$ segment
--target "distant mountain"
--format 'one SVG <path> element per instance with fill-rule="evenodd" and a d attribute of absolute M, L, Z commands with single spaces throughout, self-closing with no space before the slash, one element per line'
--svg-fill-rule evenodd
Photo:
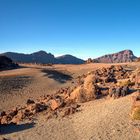
<path fill-rule="evenodd" d="M 50 53 L 48 53 L 44 51 L 37 51 L 39 52 L 35 52 L 31 54 L 24 54 L 22 53 L 8 52 L 1 54 L 4 55 L 10 58 L 15 62 L 26 63 L 39 63 L 46 64 L 50 63 L 55 64 L 80 64 L 84 63 L 84 60 L 77 58 L 71 55 L 66 55 L 58 57 L 55 58 L 54 55 L 53 55 Z"/>
<path fill-rule="evenodd" d="M 136 57 L 137 58 L 133 53 L 131 50 L 125 50 L 123 51 L 119 51 L 121 52 L 111 54 L 105 55 L 101 57 L 99 57 L 95 59 L 92 59 L 95 61 L 101 63 L 120 63 L 127 62 L 131 62 L 135 61 Z"/>
<path fill-rule="evenodd" d="M 77 58 L 71 55 L 62 55 L 64 56 L 56 57 L 57 61 L 57 63 L 66 64 L 83 64 L 84 62 L 84 60 Z"/>
<path fill-rule="evenodd" d="M 30 63 L 53 63 L 55 62 L 55 58 L 54 55 L 50 54 L 51 53 L 47 53 L 44 51 L 40 51 L 30 54 L 15 53 L 13 52 L 7 52 L 2 55 L 4 55 L 10 58 L 15 62 Z"/>

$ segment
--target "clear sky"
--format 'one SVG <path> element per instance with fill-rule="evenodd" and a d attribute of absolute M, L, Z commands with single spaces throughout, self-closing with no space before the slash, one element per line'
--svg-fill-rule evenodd
<path fill-rule="evenodd" d="M 40 50 L 44 50 L 52 53 L 57 56 L 63 54 L 71 54 L 81 58 L 86 59 L 89 57 L 94 58 L 106 54 L 126 49 L 131 49 L 136 56 L 140 56 L 140 0 L 0 0 L 0 52 L 12 51 L 16 52 L 31 53 Z"/>

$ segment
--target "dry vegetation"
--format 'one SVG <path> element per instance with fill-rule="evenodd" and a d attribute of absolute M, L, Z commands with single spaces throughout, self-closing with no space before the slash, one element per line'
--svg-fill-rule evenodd
<path fill-rule="evenodd" d="M 136 95 L 131 99 L 133 99 L 133 103 L 132 107 L 131 114 L 132 119 L 136 120 L 140 120 L 140 93 L 136 93 L 138 94 Z"/>

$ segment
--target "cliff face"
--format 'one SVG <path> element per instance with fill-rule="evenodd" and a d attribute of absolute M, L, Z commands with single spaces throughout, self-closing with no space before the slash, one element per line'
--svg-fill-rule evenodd
<path fill-rule="evenodd" d="M 131 50 L 123 50 L 125 51 L 121 51 L 117 53 L 105 55 L 101 57 L 99 57 L 95 59 L 94 60 L 100 63 L 117 63 L 130 62 L 134 61 L 137 57 L 135 56 Z"/>

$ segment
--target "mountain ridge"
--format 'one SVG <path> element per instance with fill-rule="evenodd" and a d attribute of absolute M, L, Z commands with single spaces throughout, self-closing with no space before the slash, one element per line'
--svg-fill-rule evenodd
<path fill-rule="evenodd" d="M 123 50 L 116 53 L 108 54 L 102 56 L 94 59 L 92 60 L 95 61 L 99 63 L 120 63 L 127 62 L 131 62 L 136 61 L 134 60 L 138 58 L 134 55 L 132 50 L 126 49 L 127 50 Z"/>
<path fill-rule="evenodd" d="M 41 50 L 39 51 L 28 54 L 12 52 L 7 52 L 0 54 L 0 55 L 4 55 L 10 58 L 15 62 L 26 63 L 41 63 L 45 64 L 49 63 L 56 64 L 82 64 L 86 62 L 85 60 L 78 58 L 70 54 L 66 54 L 61 56 L 56 57 L 52 54 L 51 53 L 47 53 L 46 51 Z M 116 53 L 108 54 L 104 55 L 100 57 L 94 58 L 96 59 L 92 59 L 89 61 L 96 63 L 115 63 L 132 62 L 137 60 L 135 59 L 139 58 L 135 56 L 132 50 L 126 49 L 127 50 L 123 50 Z"/>
<path fill-rule="evenodd" d="M 11 52 L 7 52 L 0 54 L 3 55 L 4 55 L 10 58 L 15 62 L 24 63 L 41 63 L 48 64 L 46 63 L 59 64 L 83 64 L 85 61 L 81 59 L 76 57 L 69 54 L 58 57 L 56 57 L 52 54 L 51 53 L 47 53 L 46 51 L 41 50 L 30 54 L 19 53 Z"/>
<path fill-rule="evenodd" d="M 64 55 L 56 57 L 56 58 L 59 63 L 67 64 L 72 64 L 70 63 L 75 64 L 73 63 L 77 64 L 81 64 L 85 61 L 81 59 L 69 54 L 65 54 L 67 55 Z M 67 62 L 68 63 L 66 63 L 66 62 Z"/>

